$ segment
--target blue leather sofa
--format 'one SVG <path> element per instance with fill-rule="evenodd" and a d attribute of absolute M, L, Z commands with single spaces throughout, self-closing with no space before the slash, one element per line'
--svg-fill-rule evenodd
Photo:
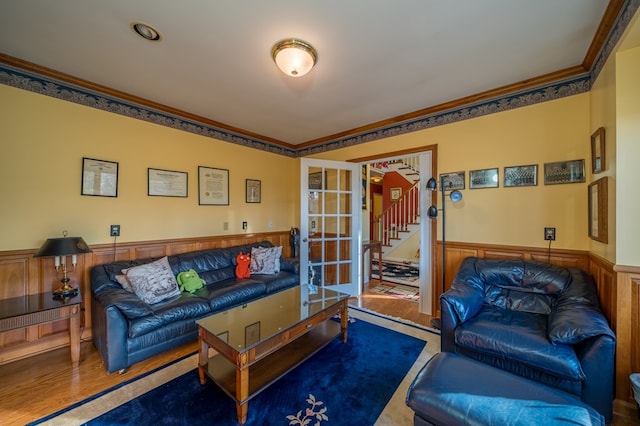
<path fill-rule="evenodd" d="M 575 395 L 602 414 L 607 422 L 612 421 L 612 406 L 614 395 L 615 336 L 600 309 L 598 295 L 592 277 L 584 271 L 573 268 L 565 268 L 533 261 L 484 259 L 471 257 L 463 261 L 448 291 L 441 296 L 441 351 L 455 352 L 512 373 Z"/>
<path fill-rule="evenodd" d="M 133 364 L 165 351 L 198 339 L 196 320 L 212 314 L 262 297 L 299 284 L 299 265 L 296 259 L 280 258 L 280 272 L 274 275 L 253 275 L 249 278 L 236 279 L 235 275 L 236 257 L 240 252 L 250 253 L 252 247 L 273 247 L 272 243 L 265 241 L 254 244 L 204 250 L 169 256 L 168 260 L 174 275 L 193 268 L 206 283 L 204 287 L 193 293 L 183 293 L 178 297 L 151 305 L 144 302 L 134 294 L 124 289 L 115 278 L 123 269 L 151 262 L 158 258 L 116 262 L 93 267 L 91 271 L 91 308 L 93 341 L 101 356 L 108 373 L 123 371 Z"/>

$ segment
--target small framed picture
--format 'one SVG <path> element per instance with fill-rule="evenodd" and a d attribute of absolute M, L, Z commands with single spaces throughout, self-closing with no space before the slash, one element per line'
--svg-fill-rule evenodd
<path fill-rule="evenodd" d="M 558 162 L 546 163 L 544 165 L 544 185 L 586 182 L 585 181 L 585 162 L 583 158 L 582 160 L 562 161 Z"/>
<path fill-rule="evenodd" d="M 470 189 L 488 188 L 495 188 L 499 186 L 498 172 L 498 168 L 491 168 L 493 169 L 474 170 L 470 171 L 469 186 Z"/>
<path fill-rule="evenodd" d="M 394 188 L 390 188 L 390 199 L 393 201 L 400 199 L 400 198 L 402 194 L 402 188 L 400 187 L 396 187 Z"/>
<path fill-rule="evenodd" d="M 504 169 L 504 187 L 535 186 L 537 185 L 537 171 L 538 167 L 536 163 L 533 165 L 518 166 L 506 167 Z"/>
<path fill-rule="evenodd" d="M 595 131 L 591 137 L 592 170 L 592 173 L 595 174 L 599 173 L 605 170 L 605 131 L 603 127 L 601 127 Z"/>
<path fill-rule="evenodd" d="M 118 170 L 119 164 L 116 162 L 87 158 L 82 158 L 82 172 L 81 195 L 112 197 L 117 197 L 118 183 Z"/>
<path fill-rule="evenodd" d="M 261 203 L 261 180 L 246 179 L 246 203 Z"/>
<path fill-rule="evenodd" d="M 465 189 L 465 171 L 460 172 L 448 173 L 440 175 L 441 190 L 447 191 L 452 190 L 458 190 Z"/>

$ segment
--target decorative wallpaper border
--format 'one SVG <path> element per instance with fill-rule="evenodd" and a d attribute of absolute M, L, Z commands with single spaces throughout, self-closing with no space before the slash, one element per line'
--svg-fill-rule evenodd
<path fill-rule="evenodd" d="M 509 110 L 587 92 L 639 7 L 640 0 L 627 0 L 590 71 L 572 78 L 500 97 L 479 102 L 409 120 L 359 134 L 324 142 L 315 146 L 309 146 L 298 149 L 285 147 L 188 119 L 66 83 L 57 80 L 0 63 L 0 84 L 6 85 L 86 106 L 223 141 L 290 157 L 302 157 L 391 137 Z"/>

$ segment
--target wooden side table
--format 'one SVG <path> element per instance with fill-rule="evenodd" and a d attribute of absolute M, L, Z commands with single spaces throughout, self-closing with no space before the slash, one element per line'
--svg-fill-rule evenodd
<path fill-rule="evenodd" d="M 73 367 L 78 367 L 80 355 L 80 319 L 82 298 L 80 292 L 75 296 L 64 299 L 55 299 L 51 292 L 29 295 L 0 300 L 0 332 L 23 328 L 67 319 L 69 320 L 70 345 L 71 358 Z"/>
<path fill-rule="evenodd" d="M 369 260 L 369 280 L 371 280 L 372 261 L 372 257 L 375 252 L 378 256 L 379 274 L 379 281 L 381 284 L 383 280 L 382 273 L 382 246 L 381 241 L 369 241 L 362 244 L 362 267 L 364 272 L 364 264 L 366 252 L 370 250 L 371 254 Z M 362 284 L 362 289 L 364 289 L 365 282 L 363 273 Z"/>

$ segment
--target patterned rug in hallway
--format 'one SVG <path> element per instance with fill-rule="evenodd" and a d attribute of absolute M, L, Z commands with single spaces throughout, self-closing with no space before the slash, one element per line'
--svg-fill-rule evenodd
<path fill-rule="evenodd" d="M 419 289 L 416 287 L 409 287 L 401 286 L 390 284 L 381 284 L 373 285 L 373 283 L 369 290 L 380 294 L 384 294 L 403 299 L 417 302 L 419 299 Z"/>
<path fill-rule="evenodd" d="M 394 262 L 386 261 L 383 260 L 382 272 L 384 281 L 408 285 L 415 287 L 419 287 L 419 268 L 410 264 L 406 264 Z M 372 262 L 372 278 L 379 278 L 379 274 L 378 261 L 374 259 Z"/>

